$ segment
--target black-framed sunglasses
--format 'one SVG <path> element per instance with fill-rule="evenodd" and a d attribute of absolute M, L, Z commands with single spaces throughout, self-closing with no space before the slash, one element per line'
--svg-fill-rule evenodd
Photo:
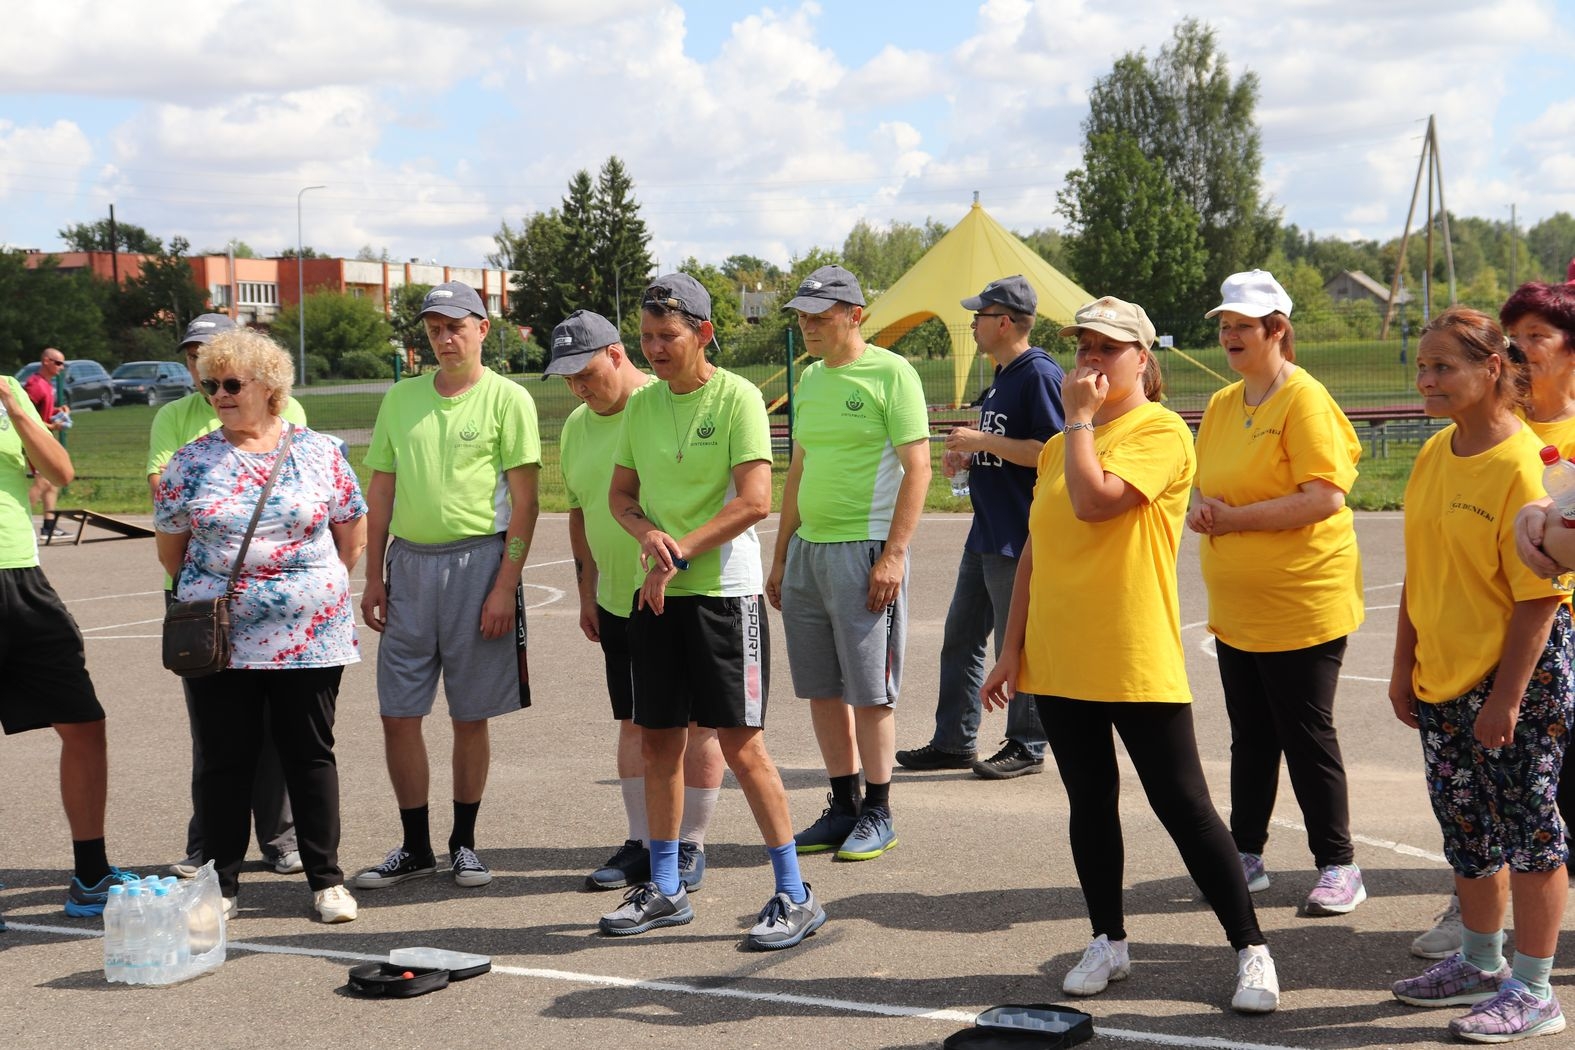
<path fill-rule="evenodd" d="M 981 312 L 977 312 L 972 315 L 975 322 L 990 318 L 1010 317 L 1010 314 L 1002 312 L 998 313 Z"/>
<path fill-rule="evenodd" d="M 213 379 L 204 379 L 198 384 L 206 396 L 211 397 L 217 396 L 221 389 L 226 393 L 232 396 L 238 395 L 245 385 L 256 380 L 244 380 L 233 377 L 228 377 L 221 382 Z"/>
<path fill-rule="evenodd" d="M 686 314 L 690 313 L 685 300 L 679 297 L 668 295 L 663 296 L 649 295 L 642 301 L 642 308 L 654 307 L 682 312 Z"/>

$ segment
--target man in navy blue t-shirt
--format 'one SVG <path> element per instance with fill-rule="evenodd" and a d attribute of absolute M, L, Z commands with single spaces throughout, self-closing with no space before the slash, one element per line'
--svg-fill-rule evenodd
<path fill-rule="evenodd" d="M 1020 274 L 991 282 L 978 296 L 961 301 L 974 314 L 973 333 L 979 350 L 996 361 L 995 376 L 981 401 L 979 427 L 957 427 L 947 437 L 943 471 L 949 477 L 966 468 L 975 518 L 966 542 L 944 631 L 935 731 L 930 744 L 897 753 L 897 762 L 906 769 L 923 770 L 971 768 L 982 779 L 1002 779 L 1042 772 L 1046 738 L 1032 699 L 1020 694 L 1008 706 L 1005 745 L 991 758 L 978 760 L 976 738 L 981 715 L 980 691 L 985 671 L 986 641 L 993 629 L 995 652 L 998 658 L 1009 611 L 1018 558 L 1025 542 L 1038 457 L 1044 442 L 1064 425 L 1060 390 L 1064 372 L 1044 350 L 1028 345 L 1037 307 L 1037 293 Z"/>

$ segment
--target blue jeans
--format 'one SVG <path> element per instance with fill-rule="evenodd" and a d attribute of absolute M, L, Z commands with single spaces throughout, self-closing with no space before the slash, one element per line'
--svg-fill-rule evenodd
<path fill-rule="evenodd" d="M 995 654 L 999 657 L 1011 601 L 1018 560 L 1001 555 L 962 552 L 954 594 L 946 617 L 941 654 L 939 694 L 936 712 L 936 729 L 930 745 L 939 750 L 954 754 L 975 751 L 982 708 L 980 694 L 985 672 L 986 642 L 993 630 Z M 1007 706 L 1006 739 L 1022 743 L 1036 760 L 1043 760 L 1046 737 L 1033 699 L 1019 692 Z"/>

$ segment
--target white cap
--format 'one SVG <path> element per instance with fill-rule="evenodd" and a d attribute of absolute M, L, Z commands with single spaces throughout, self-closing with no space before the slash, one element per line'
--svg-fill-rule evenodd
<path fill-rule="evenodd" d="M 1231 275 L 1221 284 L 1222 304 L 1205 314 L 1206 319 L 1227 311 L 1253 317 L 1261 317 L 1277 312 L 1290 316 L 1293 301 L 1269 271 L 1258 269 Z"/>

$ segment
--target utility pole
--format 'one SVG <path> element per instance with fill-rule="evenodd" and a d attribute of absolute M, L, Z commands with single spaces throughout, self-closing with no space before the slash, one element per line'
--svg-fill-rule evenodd
<path fill-rule="evenodd" d="M 1518 249 L 1517 244 L 1516 217 L 1516 204 L 1511 202 L 1510 209 L 1511 213 L 1510 226 L 1510 256 L 1509 269 L 1511 290 L 1519 287 L 1517 276 Z"/>

